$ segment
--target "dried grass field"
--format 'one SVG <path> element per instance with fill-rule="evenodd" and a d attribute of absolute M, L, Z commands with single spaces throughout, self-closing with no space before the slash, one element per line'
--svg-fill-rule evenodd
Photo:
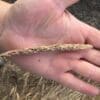
<path fill-rule="evenodd" d="M 63 86 L 53 81 L 49 80 L 46 79 L 40 76 L 32 74 L 28 72 L 26 72 L 20 69 L 20 67 L 12 64 L 13 65 L 6 64 L 4 67 L 0 68 L 0 100 L 100 100 L 100 96 L 93 97 L 82 94 L 76 91 L 74 91 Z M 85 22 L 99 29 L 100 29 L 100 0 L 82 0 L 77 4 L 68 9 L 76 16 L 76 17 Z M 86 81 L 91 82 L 91 84 L 95 84 L 96 86 L 100 87 L 100 84 L 99 84 L 88 79 L 84 79 L 83 77 L 79 76 L 81 78 Z M 16 0 L 4 0 L 11 2 Z"/>

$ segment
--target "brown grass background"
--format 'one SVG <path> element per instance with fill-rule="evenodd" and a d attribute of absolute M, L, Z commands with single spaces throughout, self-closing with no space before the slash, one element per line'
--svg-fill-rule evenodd
<path fill-rule="evenodd" d="M 7 64 L 2 68 L 0 70 L 0 100 L 100 100 L 100 96 L 93 97 L 82 94 L 76 91 L 74 91 L 68 88 L 64 87 L 61 85 L 55 82 L 50 80 L 46 80 L 46 79 L 40 76 L 32 74 L 28 72 L 26 72 L 20 69 L 20 67 L 16 66 L 12 64 L 12 65 Z M 100 0 L 81 0 L 81 1 L 70 8 L 69 9 L 76 17 L 85 22 L 99 29 L 100 29 Z M 86 81 L 87 81 L 92 84 L 94 84 L 99 87 L 100 87 L 100 84 L 99 84 L 88 79 L 84 79 L 83 77 L 79 76 L 81 78 Z M 16 0 L 4 0 L 6 1 L 11 3 L 12 2 Z"/>

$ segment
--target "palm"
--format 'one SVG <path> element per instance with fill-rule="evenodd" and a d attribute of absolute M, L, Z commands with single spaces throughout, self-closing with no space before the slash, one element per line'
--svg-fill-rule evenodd
<path fill-rule="evenodd" d="M 37 4 L 38 0 L 35 4 L 33 0 L 26 0 L 25 4 L 21 5 L 22 6 L 18 5 L 21 3 L 14 5 L 14 6 L 11 13 L 9 20 L 10 20 L 10 24 L 11 30 L 12 28 L 14 32 L 18 37 L 18 41 L 19 39 L 22 44 L 22 41 L 25 47 L 30 47 L 28 46 L 37 45 L 35 46 L 41 45 L 42 42 L 44 46 L 46 44 L 63 43 L 84 43 L 85 40 L 82 33 L 79 32 L 79 24 L 75 22 L 74 23 L 74 18 L 69 12 L 65 13 L 63 9 L 58 10 L 58 8 L 57 7 L 53 5 L 53 2 L 49 3 L 45 0 L 40 3 Z M 30 6 L 31 7 L 25 8 L 27 7 L 26 4 Z M 34 9 L 34 4 L 36 8 L 37 9 Z M 14 40 L 17 40 L 17 38 L 14 38 Z M 72 25 L 73 25 L 73 27 L 69 27 Z M 25 41 L 23 42 L 23 38 Z M 76 33 L 77 35 L 77 36 L 75 35 Z M 23 47 L 23 45 L 20 46 Z M 32 9 L 34 10 L 29 10 Z M 11 40 L 13 41 L 12 38 Z M 32 3 L 33 5 L 31 5 Z M 48 5 L 48 9 L 47 7 Z"/>
<path fill-rule="evenodd" d="M 92 44 L 96 47 L 100 47 L 98 43 L 94 42 L 99 37 L 94 38 L 94 41 L 92 41 L 93 37 L 95 36 L 94 32 L 100 33 L 100 32 L 93 28 L 79 21 L 68 12 L 66 14 L 63 7 L 59 8 L 59 7 L 53 4 L 55 3 L 51 0 L 46 0 L 40 1 L 36 0 L 26 0 L 25 2 L 19 0 L 13 7 L 13 9 L 11 9 L 11 13 L 9 14 L 8 21 L 7 25 L 10 27 L 6 29 L 5 32 L 7 31 L 9 35 L 7 37 L 7 41 L 6 45 L 10 43 L 12 45 L 8 48 L 11 49 L 16 49 L 36 46 L 53 44 L 58 43 L 83 43 L 87 42 Z M 100 69 L 98 68 L 92 68 L 95 67 L 95 66 L 85 61 L 85 59 L 90 61 L 95 64 L 100 65 L 99 61 L 98 60 L 94 61 L 88 57 L 86 57 L 88 51 L 93 51 L 93 50 L 90 50 L 86 51 L 82 51 L 66 53 L 60 53 L 56 52 L 50 53 L 51 52 L 45 53 L 36 54 L 29 56 L 21 56 L 13 58 L 14 61 L 20 65 L 25 69 L 43 76 L 47 78 L 53 79 L 63 84 L 79 91 L 92 94 L 92 89 L 97 89 L 92 86 L 82 82 L 82 81 L 76 78 L 70 73 L 68 71 L 72 70 L 81 74 L 84 76 L 89 77 L 90 75 L 93 76 L 92 73 L 87 73 L 91 70 L 93 72 L 95 71 L 91 69 L 99 70 L 98 73 L 95 73 L 94 77 L 90 77 L 95 80 L 96 80 L 100 79 L 97 75 L 99 75 L 100 77 Z M 89 34 L 87 33 L 92 29 L 90 38 L 88 39 Z M 72 84 L 70 79 L 71 79 L 76 82 L 76 84 Z M 83 87 L 79 86 L 78 84 L 82 84 Z M 84 58 L 84 61 L 79 59 Z M 28 4 L 31 7 L 27 7 Z M 87 88 L 89 89 L 87 91 L 86 87 Z M 82 88 L 81 89 L 81 90 L 78 89 Z M 6 37 L 5 35 L 3 36 Z"/>

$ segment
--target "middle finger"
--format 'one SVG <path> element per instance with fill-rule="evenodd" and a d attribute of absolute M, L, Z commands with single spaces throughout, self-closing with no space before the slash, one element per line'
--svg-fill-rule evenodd
<path fill-rule="evenodd" d="M 82 58 L 90 62 L 99 66 L 100 66 L 100 51 L 95 49 L 89 49 L 91 50 L 87 50 L 87 51 L 83 53 L 83 57 Z"/>

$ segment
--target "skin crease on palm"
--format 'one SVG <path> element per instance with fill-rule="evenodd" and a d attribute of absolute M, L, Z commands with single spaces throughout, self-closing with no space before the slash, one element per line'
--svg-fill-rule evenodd
<path fill-rule="evenodd" d="M 23 48 L 33 47 L 58 43 L 78 43 L 82 44 L 86 43 L 91 44 L 95 47 L 92 49 L 85 50 L 73 52 L 62 52 L 64 53 L 56 52 L 50 52 L 35 54 L 27 56 L 21 56 L 13 57 L 12 60 L 19 65 L 24 69 L 33 73 L 35 73 L 44 77 L 48 79 L 50 79 L 54 80 L 63 85 L 77 91 L 90 95 L 96 95 L 100 94 L 100 90 L 96 87 L 85 82 L 78 78 L 69 71 L 73 71 L 76 73 L 80 74 L 85 77 L 89 78 L 95 81 L 100 82 L 100 51 L 97 49 L 100 49 L 100 31 L 80 21 L 73 16 L 70 12 L 66 11 L 66 14 L 65 12 L 65 8 L 66 8 L 79 1 L 77 0 L 19 0 L 14 4 L 10 5 L 10 7 L 6 15 L 4 23 L 4 29 L 0 38 L 0 44 L 4 51 L 9 50 Z"/>

